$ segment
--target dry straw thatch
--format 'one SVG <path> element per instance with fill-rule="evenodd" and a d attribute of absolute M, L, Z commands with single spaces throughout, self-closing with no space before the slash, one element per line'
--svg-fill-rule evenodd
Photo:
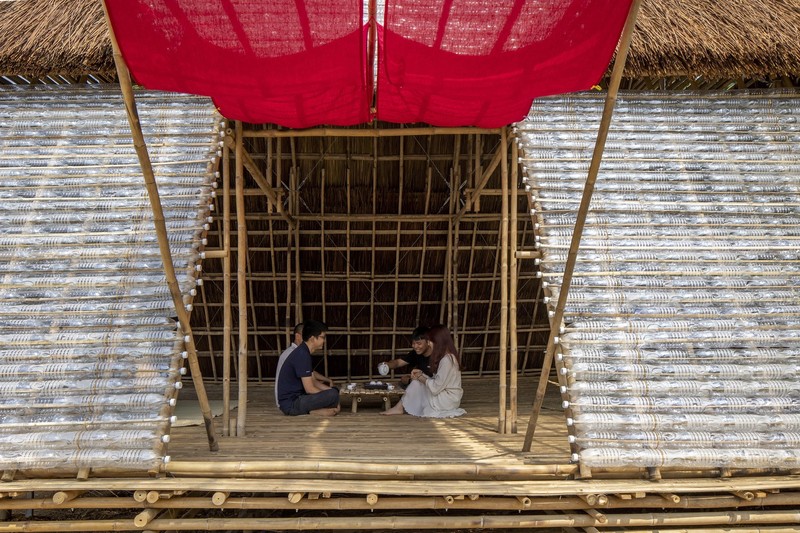
<path fill-rule="evenodd" d="M 77 76 L 92 74 L 107 75 L 113 73 L 114 67 L 110 41 L 106 27 L 100 0 L 16 0 L 9 2 L 0 2 L 0 73 L 39 76 L 50 74 Z"/>
<path fill-rule="evenodd" d="M 800 0 L 644 0 L 634 36 L 626 69 L 626 77 L 701 76 L 706 78 L 729 79 L 784 76 L 795 77 L 800 73 Z M 89 74 L 109 75 L 113 72 L 111 51 L 99 0 L 15 0 L 0 3 L 0 74 L 23 74 L 28 75 L 63 74 L 74 76 Z"/>

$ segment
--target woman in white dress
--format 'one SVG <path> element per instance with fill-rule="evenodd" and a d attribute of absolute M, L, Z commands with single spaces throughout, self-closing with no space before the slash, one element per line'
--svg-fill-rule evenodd
<path fill-rule="evenodd" d="M 448 329 L 442 325 L 432 327 L 426 334 L 426 341 L 431 344 L 430 368 L 434 377 L 428 377 L 419 369 L 412 370 L 412 379 L 402 399 L 393 407 L 381 414 L 388 415 L 396 415 L 407 413 L 416 416 L 445 418 L 464 415 L 465 411 L 459 407 L 463 394 L 461 384 L 460 359 Z"/>

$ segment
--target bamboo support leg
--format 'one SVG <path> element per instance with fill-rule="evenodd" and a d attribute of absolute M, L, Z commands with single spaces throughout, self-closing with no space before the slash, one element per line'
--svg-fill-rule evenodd
<path fill-rule="evenodd" d="M 565 265 L 560 293 L 552 323 L 556 326 L 551 328 L 541 374 L 522 449 L 526 452 L 530 451 L 534 433 L 545 394 L 550 371 L 552 366 L 559 325 L 562 323 L 568 294 L 576 262 L 582 234 L 600 166 L 607 136 L 634 28 L 641 0 L 633 0 L 623 31 L 614 65 L 590 166 L 573 230 L 571 243 Z"/>
<path fill-rule="evenodd" d="M 213 423 L 213 417 L 203 381 L 190 324 L 190 317 L 184 305 L 174 268 L 168 238 L 163 210 L 149 155 L 139 120 L 129 71 L 120 51 L 105 3 L 103 2 L 105 18 L 112 44 L 113 55 L 135 148 L 145 181 L 146 188 L 153 213 L 155 227 L 166 278 L 181 328 L 182 334 L 188 337 L 187 349 L 192 377 L 205 425 L 210 451 L 219 450 Z"/>

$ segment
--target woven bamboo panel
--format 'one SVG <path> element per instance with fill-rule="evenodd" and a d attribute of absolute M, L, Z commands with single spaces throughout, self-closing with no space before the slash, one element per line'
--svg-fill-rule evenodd
<path fill-rule="evenodd" d="M 557 360 L 566 409 L 581 462 L 590 466 L 769 467 L 796 468 L 800 460 L 800 284 L 800 94 L 788 91 L 697 93 L 624 93 L 617 105 L 581 243 L 567 304 Z M 551 312 L 562 288 L 564 266 L 603 107 L 603 94 L 585 94 L 538 101 L 518 130 L 542 258 L 541 267 Z"/>
<path fill-rule="evenodd" d="M 171 410 L 182 371 L 183 336 L 177 329 L 173 304 L 165 279 L 150 206 L 131 136 L 121 96 L 117 88 L 5 87 L 0 88 L 0 303 L 0 469 L 44 469 L 65 470 L 109 466 L 125 469 L 151 469 L 162 461 Z M 173 260 L 186 304 L 193 296 L 214 177 L 211 161 L 217 152 L 219 118 L 209 100 L 165 94 L 142 94 L 138 104 L 163 204 Z"/>

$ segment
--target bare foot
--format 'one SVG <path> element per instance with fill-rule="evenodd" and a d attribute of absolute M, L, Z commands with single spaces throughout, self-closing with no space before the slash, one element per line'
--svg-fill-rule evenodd
<path fill-rule="evenodd" d="M 405 414 L 405 412 L 402 406 L 402 404 L 398 403 L 398 404 L 391 408 L 387 410 L 380 412 L 381 415 L 389 416 L 392 415 L 401 415 Z"/>
<path fill-rule="evenodd" d="M 339 413 L 340 408 L 338 406 L 335 408 L 325 408 L 321 409 L 313 410 L 309 412 L 310 415 L 330 417 L 335 416 Z"/>

